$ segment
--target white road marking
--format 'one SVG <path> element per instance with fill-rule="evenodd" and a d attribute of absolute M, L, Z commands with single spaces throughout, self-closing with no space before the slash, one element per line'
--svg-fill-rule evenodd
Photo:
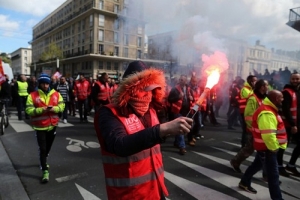
<path fill-rule="evenodd" d="M 22 120 L 19 121 L 17 116 L 16 115 L 12 113 L 10 117 L 9 118 L 9 123 L 13 129 L 17 132 L 25 132 L 34 131 L 33 128 Z"/>
<path fill-rule="evenodd" d="M 187 180 L 178 176 L 172 174 L 165 171 L 165 178 L 172 182 L 174 184 L 179 187 L 185 191 L 189 194 L 197 199 L 215 200 L 218 199 L 231 200 L 236 199 L 217 191 L 204 186 L 198 184 Z M 177 159 L 173 158 L 174 159 L 178 161 Z"/>
<path fill-rule="evenodd" d="M 212 147 L 214 148 L 227 153 L 234 156 L 238 153 L 237 152 L 233 152 L 228 150 L 220 149 L 222 148 Z M 283 159 L 285 162 L 289 162 L 291 158 L 291 156 L 286 154 L 284 154 Z M 254 159 L 254 156 L 250 156 L 247 160 L 251 161 L 251 163 Z M 300 166 L 300 159 L 297 159 L 296 164 L 296 165 Z M 252 154 L 255 155 L 255 152 Z"/>
<path fill-rule="evenodd" d="M 225 141 L 222 142 L 225 143 L 235 146 L 240 147 L 242 146 L 239 144 L 229 142 Z M 293 149 L 289 147 L 287 147 L 285 151 L 289 153 L 292 153 L 293 151 Z"/>
<path fill-rule="evenodd" d="M 87 190 L 82 187 L 76 183 L 75 184 L 76 186 L 84 200 L 102 200 Z"/>
<path fill-rule="evenodd" d="M 60 182 L 64 182 L 72 180 L 83 177 L 87 176 L 89 175 L 85 172 L 81 173 L 71 175 L 58 178 L 55 179 L 56 181 L 60 183 Z"/>
<path fill-rule="evenodd" d="M 280 180 L 282 180 L 281 189 L 281 190 L 294 195 L 295 196 L 300 196 L 300 192 L 298 188 L 299 182 L 289 178 L 284 177 L 280 177 Z M 231 167 L 229 161 L 224 159 L 219 158 L 214 156 L 207 155 L 202 153 L 192 151 L 194 152 L 194 153 L 209 159 L 222 165 Z M 254 188 L 258 191 L 257 195 L 258 195 L 260 190 L 262 190 L 258 187 L 262 187 L 262 186 L 252 183 L 253 188 Z M 255 178 L 259 179 L 263 178 L 262 177 L 261 173 L 258 173 L 254 175 Z M 242 171 L 244 171 L 249 167 L 247 166 L 242 164 L 240 167 Z M 284 199 L 295 199 L 291 197 L 289 195 L 288 197 Z M 227 178 L 225 182 L 224 182 L 226 186 L 228 179 L 228 177 Z M 240 179 L 237 180 L 236 185 L 239 183 Z M 269 195 L 269 192 L 267 188 L 267 192 L 263 192 L 266 193 Z M 212 178 L 214 176 L 207 176 Z M 260 199 L 265 199 L 265 198 L 257 198 Z M 283 194 L 283 197 L 285 197 L 285 194 Z M 267 197 L 266 199 L 268 199 L 271 197 Z M 227 176 L 231 177 L 232 176 L 227 175 Z M 203 174 L 206 175 L 206 173 Z M 297 194 L 294 193 L 296 192 Z"/>

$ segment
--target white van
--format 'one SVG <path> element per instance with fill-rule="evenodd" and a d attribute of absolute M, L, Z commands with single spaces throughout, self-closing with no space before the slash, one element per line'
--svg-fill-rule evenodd
<path fill-rule="evenodd" d="M 9 64 L 5 63 L 2 61 L 2 65 L 4 73 L 5 74 L 7 74 L 9 78 L 9 83 L 10 81 L 10 80 L 14 78 L 13 74 L 12 69 Z"/>

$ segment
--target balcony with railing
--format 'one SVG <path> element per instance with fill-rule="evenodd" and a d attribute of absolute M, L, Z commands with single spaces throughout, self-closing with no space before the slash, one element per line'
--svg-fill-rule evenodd
<path fill-rule="evenodd" d="M 291 27 L 298 31 L 300 31 L 300 7 L 296 8 L 290 9 L 289 20 L 286 24 Z"/>

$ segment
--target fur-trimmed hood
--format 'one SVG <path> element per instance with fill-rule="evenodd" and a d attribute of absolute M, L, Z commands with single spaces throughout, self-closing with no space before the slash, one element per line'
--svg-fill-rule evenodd
<path fill-rule="evenodd" d="M 130 75 L 126 78 L 120 83 L 118 88 L 114 94 L 113 93 L 112 99 L 113 103 L 114 103 L 121 107 L 126 106 L 130 98 L 136 91 L 143 90 L 147 87 L 154 84 L 161 86 L 161 90 L 155 91 L 161 93 L 158 95 L 164 97 L 165 95 L 165 86 L 166 86 L 164 74 L 161 70 L 153 68 L 150 68 Z"/>

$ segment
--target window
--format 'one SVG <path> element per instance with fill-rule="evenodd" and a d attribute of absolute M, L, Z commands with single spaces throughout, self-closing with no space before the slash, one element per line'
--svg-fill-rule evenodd
<path fill-rule="evenodd" d="M 90 20 L 89 23 L 90 21 L 90 26 L 93 26 L 93 15 L 90 15 Z"/>
<path fill-rule="evenodd" d="M 99 14 L 99 26 L 104 26 L 105 19 L 104 15 Z"/>
<path fill-rule="evenodd" d="M 104 31 L 103 30 L 99 30 L 98 35 L 98 41 L 103 41 L 104 39 Z"/>
<path fill-rule="evenodd" d="M 114 47 L 114 55 L 117 56 L 119 55 L 119 47 Z"/>
<path fill-rule="evenodd" d="M 119 9 L 119 5 L 116 5 L 115 3 L 114 8 L 114 13 L 118 13 Z"/>
<path fill-rule="evenodd" d="M 107 62 L 107 70 L 111 70 L 112 69 L 111 66 L 111 62 Z"/>
<path fill-rule="evenodd" d="M 115 62 L 114 65 L 114 70 L 118 71 L 119 69 L 119 63 Z"/>
<path fill-rule="evenodd" d="M 126 45 L 127 46 L 129 42 L 128 41 L 128 35 L 126 33 L 124 36 L 124 45 Z"/>
<path fill-rule="evenodd" d="M 140 50 L 138 50 L 137 53 L 137 58 L 141 59 L 142 55 L 142 51 Z"/>
<path fill-rule="evenodd" d="M 118 43 L 119 41 L 119 39 L 118 32 L 114 32 L 114 43 Z"/>
<path fill-rule="evenodd" d="M 114 24 L 114 29 L 117 30 L 119 29 L 119 20 L 117 19 L 115 19 Z"/>
<path fill-rule="evenodd" d="M 254 63 L 250 62 L 249 65 L 249 71 L 252 72 L 253 72 L 254 68 Z"/>
<path fill-rule="evenodd" d="M 255 51 L 254 50 L 250 50 L 250 56 L 255 57 Z"/>
<path fill-rule="evenodd" d="M 24 51 L 24 54 L 27 55 L 27 51 Z"/>
<path fill-rule="evenodd" d="M 103 1 L 101 0 L 99 2 L 99 9 L 102 10 L 103 10 Z"/>
<path fill-rule="evenodd" d="M 103 62 L 104 61 L 99 61 L 98 65 L 98 69 L 104 69 Z"/>
<path fill-rule="evenodd" d="M 124 48 L 124 57 L 128 57 L 128 48 Z"/>
<path fill-rule="evenodd" d="M 93 39 L 93 30 L 90 30 L 90 40 L 92 43 Z"/>
<path fill-rule="evenodd" d="M 257 65 L 257 70 L 260 74 L 261 73 L 261 69 L 262 71 L 261 66 L 262 66 L 259 62 Z"/>
<path fill-rule="evenodd" d="M 143 29 L 142 28 L 141 26 L 138 26 L 137 32 L 138 34 L 142 34 Z"/>
<path fill-rule="evenodd" d="M 24 60 L 27 61 L 27 57 L 24 57 Z"/>
<path fill-rule="evenodd" d="M 137 44 L 138 47 L 141 47 L 142 45 L 142 38 L 140 37 L 138 37 Z"/>
<path fill-rule="evenodd" d="M 105 52 L 104 51 L 104 45 L 103 44 L 99 44 L 98 52 L 101 53 Z"/>

